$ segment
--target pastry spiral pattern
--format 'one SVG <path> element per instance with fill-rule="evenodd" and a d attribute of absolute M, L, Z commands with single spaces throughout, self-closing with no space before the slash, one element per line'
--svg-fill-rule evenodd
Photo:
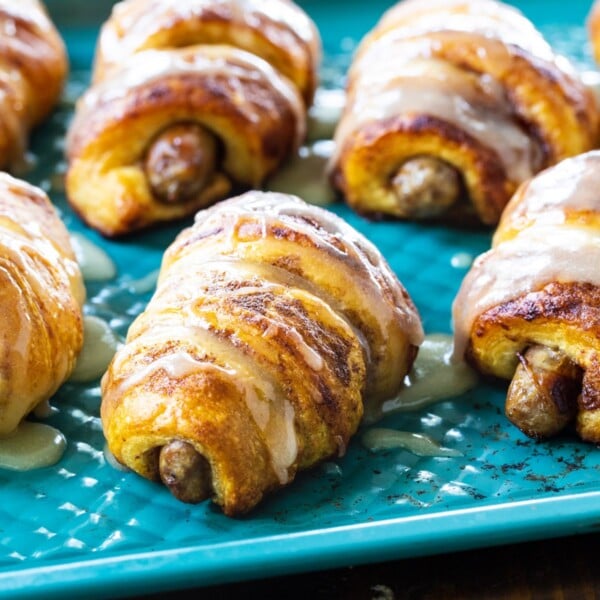
<path fill-rule="evenodd" d="M 0 347 L 2 358 L 0 373 L 0 436 L 12 432 L 24 417 L 37 406 L 50 398 L 71 373 L 83 341 L 82 307 L 85 295 L 83 281 L 72 249 L 67 231 L 48 198 L 40 189 L 2 173 L 0 177 L 0 312 L 4 324 Z"/>
<path fill-rule="evenodd" d="M 180 501 L 196 503 L 210 496 L 231 516 L 253 509 L 265 494 L 291 482 L 298 470 L 307 468 L 329 457 L 342 455 L 363 414 L 365 402 L 380 402 L 397 393 L 414 359 L 423 334 L 418 314 L 409 296 L 374 246 L 338 217 L 290 195 L 250 192 L 198 212 L 194 226 L 183 231 L 165 253 L 156 292 L 146 309 L 130 327 L 125 345 L 118 351 L 102 381 L 102 423 L 109 447 L 116 459 L 144 477 L 162 481 Z"/>
<path fill-rule="evenodd" d="M 64 44 L 58 32 L 48 16 L 42 3 L 37 0 L 0 0 L 0 169 L 19 170 L 25 154 L 29 132 L 48 116 L 60 96 L 68 69 L 68 62 Z"/>
<path fill-rule="evenodd" d="M 305 136 L 307 107 L 314 93 L 320 56 L 320 41 L 314 25 L 300 8 L 287 0 L 252 1 L 248 0 L 193 0 L 182 2 L 171 0 L 126 0 L 116 5 L 100 36 L 95 61 L 93 84 L 79 101 L 67 141 L 68 168 L 66 182 L 67 198 L 85 222 L 107 236 L 118 236 L 156 224 L 188 216 L 239 189 L 256 188 L 297 148 Z"/>
<path fill-rule="evenodd" d="M 465 278 L 453 306 L 455 333 L 455 352 L 458 357 L 464 356 L 483 373 L 512 380 L 507 396 L 506 411 L 510 420 L 532 438 L 547 438 L 573 423 L 582 439 L 597 443 L 600 439 L 600 204 L 597 192 L 600 181 L 600 152 L 594 151 L 563 161 L 543 172 L 520 187 L 506 208 L 493 239 L 492 249 L 478 258 Z"/>
<path fill-rule="evenodd" d="M 262 58 L 296 85 L 307 104 L 311 103 L 317 84 L 317 72 L 321 57 L 321 46 L 318 32 L 313 22 L 303 10 L 291 0 L 175 0 L 127 0 L 115 6 L 111 17 L 103 27 L 99 38 L 94 76 L 95 80 L 105 79 L 107 73 L 116 68 L 132 54 L 149 49 L 166 49 L 201 44 L 225 44 L 245 50 Z"/>
<path fill-rule="evenodd" d="M 406 0 L 391 8 L 360 44 L 348 75 L 346 107 L 336 131 L 336 153 L 330 164 L 331 180 L 353 208 L 366 215 L 411 219 L 440 219 L 497 224 L 502 210 L 518 186 L 537 172 L 565 158 L 594 148 L 598 138 L 598 111 L 592 95 L 562 57 L 557 57 L 533 25 L 518 10 L 493 0 Z"/>

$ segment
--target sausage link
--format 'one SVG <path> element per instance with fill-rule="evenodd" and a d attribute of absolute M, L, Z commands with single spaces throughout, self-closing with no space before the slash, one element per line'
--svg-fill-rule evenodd
<path fill-rule="evenodd" d="M 519 355 L 520 361 L 508 391 L 505 410 L 509 420 L 530 437 L 537 439 L 547 438 L 557 433 L 573 420 L 577 412 L 577 400 L 582 384 L 582 370 L 565 355 L 559 351 L 555 351 L 543 346 L 536 345 L 529 348 L 523 355 Z"/>
<path fill-rule="evenodd" d="M 154 196 L 163 202 L 170 203 L 184 202 L 199 194 L 206 185 L 217 168 L 218 146 L 216 137 L 201 126 L 193 123 L 184 123 L 171 126 L 158 134 L 151 144 L 145 156 L 144 167 L 149 184 Z"/>
<path fill-rule="evenodd" d="M 581 410 L 595 410 L 600 409 L 600 365 L 597 360 L 592 360 L 590 365 L 586 369 L 583 379 L 582 386 L 581 395 L 579 399 L 579 405 Z"/>
<path fill-rule="evenodd" d="M 577 431 L 583 440 L 597 444 L 600 444 L 600 420 L 598 415 L 600 414 L 600 360 L 598 356 L 590 356 L 583 377 L 581 393 L 578 399 L 579 412 L 577 424 Z"/>
<path fill-rule="evenodd" d="M 161 448 L 159 459 L 159 473 L 162 481 L 176 498 L 187 503 L 197 503 L 208 498 L 212 495 L 212 482 L 210 466 L 206 459 L 198 453 L 192 445 L 184 441 L 174 440 Z"/>
<path fill-rule="evenodd" d="M 390 180 L 397 200 L 398 206 L 402 209 L 404 216 L 415 218 L 429 218 L 439 216 L 458 200 L 461 194 L 461 179 L 456 169 L 441 160 L 430 157 L 416 157 L 403 163 Z"/>

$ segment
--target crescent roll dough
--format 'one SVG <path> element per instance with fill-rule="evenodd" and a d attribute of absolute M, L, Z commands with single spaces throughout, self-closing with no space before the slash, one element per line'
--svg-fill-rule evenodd
<path fill-rule="evenodd" d="M 47 197 L 41 190 L 3 173 L 0 177 L 0 311 L 4 324 L 0 341 L 1 364 L 0 371 L 0 435 L 9 433 L 15 429 L 21 420 L 39 404 L 49 399 L 71 373 L 83 342 L 82 307 L 85 295 L 82 278 L 71 247 L 67 231 Z"/>
<path fill-rule="evenodd" d="M 522 185 L 508 205 L 493 240 L 492 249 L 478 258 L 465 278 L 453 306 L 456 355 L 464 356 L 483 373 L 506 379 L 517 378 L 509 392 L 508 412 L 524 431 L 534 437 L 548 437 L 575 419 L 581 438 L 596 442 L 600 441 L 600 199 L 597 193 L 600 183 L 600 152 L 595 151 L 563 161 Z"/>
<path fill-rule="evenodd" d="M 18 168 L 26 149 L 28 135 L 31 129 L 40 123 L 50 112 L 59 98 L 67 74 L 68 64 L 64 43 L 49 18 L 42 3 L 37 0 L 0 0 L 0 169 Z"/>
<path fill-rule="evenodd" d="M 361 43 L 349 72 L 347 88 L 348 101 L 335 135 L 337 151 L 330 164 L 332 181 L 353 208 L 364 214 L 405 218 L 442 218 L 454 220 L 476 220 L 495 226 L 503 209 L 518 185 L 542 169 L 563 159 L 594 148 L 598 140 L 598 111 L 591 93 L 561 57 L 556 56 L 533 25 L 514 8 L 492 0 L 406 0 L 391 8 Z"/>
<path fill-rule="evenodd" d="M 288 0 L 126 0 L 115 5 L 111 17 L 101 28 L 95 62 L 94 77 L 96 81 L 106 78 L 107 72 L 117 67 L 132 54 L 149 49 L 165 49 L 204 44 L 225 44 L 245 50 L 262 58 L 295 84 L 309 105 L 317 86 L 317 74 L 321 56 L 321 46 L 318 32 L 313 22 L 299 6 Z"/>
<path fill-rule="evenodd" d="M 414 359 L 423 334 L 420 321 L 410 298 L 375 248 L 342 220 L 293 196 L 253 191 L 198 213 L 194 226 L 181 233 L 165 254 L 156 292 L 147 308 L 130 327 L 125 345 L 117 354 L 102 381 L 102 421 L 109 448 L 118 460 L 146 478 L 162 480 L 179 499 L 194 503 L 210 495 L 229 516 L 247 512 L 268 492 L 291 482 L 297 471 L 343 452 L 359 424 L 365 402 L 379 402 L 397 393 Z"/>
<path fill-rule="evenodd" d="M 106 236 L 121 235 L 155 224 L 186 217 L 228 195 L 232 189 L 258 188 L 299 145 L 305 136 L 307 104 L 311 101 L 316 83 L 321 45 L 314 25 L 300 8 L 286 0 L 253 1 L 249 0 L 223 1 L 126 0 L 117 5 L 102 30 L 96 55 L 93 85 L 78 104 L 75 118 L 69 131 L 66 188 L 69 201 L 83 219 Z"/>
<path fill-rule="evenodd" d="M 600 2 L 596 0 L 592 4 L 587 20 L 587 26 L 593 54 L 596 62 L 600 63 Z"/>

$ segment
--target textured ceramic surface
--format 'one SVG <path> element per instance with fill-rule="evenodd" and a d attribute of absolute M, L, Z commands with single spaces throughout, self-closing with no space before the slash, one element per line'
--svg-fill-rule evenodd
<path fill-rule="evenodd" d="M 529 440 L 505 421 L 502 408 L 506 386 L 483 384 L 464 396 L 437 404 L 421 412 L 390 417 L 381 424 L 427 434 L 463 455 L 456 458 L 422 458 L 401 449 L 373 455 L 361 446 L 358 435 L 344 458 L 301 475 L 292 486 L 267 501 L 244 520 L 227 519 L 209 502 L 194 506 L 180 504 L 162 487 L 111 467 L 105 460 L 99 413 L 99 385 L 65 384 L 53 402 L 59 411 L 50 419 L 69 439 L 66 454 L 58 465 L 24 474 L 0 470 L 0 595 L 4 597 L 117 596 L 395 558 L 450 551 L 464 548 L 589 531 L 600 525 L 600 451 L 566 436 L 543 444 Z M 179 230 L 182 224 L 117 242 L 106 242 L 80 224 L 66 206 L 60 186 L 64 129 L 72 110 L 72 101 L 86 85 L 97 28 L 89 23 L 88 2 L 55 0 L 50 6 L 64 28 L 74 72 L 62 106 L 35 137 L 32 145 L 39 162 L 26 178 L 48 190 L 71 230 L 81 232 L 104 247 L 117 265 L 118 276 L 108 283 L 89 283 L 86 312 L 106 318 L 121 336 L 150 297 L 136 292 L 136 282 L 158 268 L 162 252 Z M 417 303 L 427 332 L 450 332 L 450 305 L 466 269 L 456 257 L 479 254 L 489 246 L 489 233 L 396 223 L 369 223 L 337 204 L 332 208 L 371 239 L 387 258 Z M 380 2 L 313 2 L 304 2 L 323 32 L 328 57 L 323 74 L 328 85 L 340 84 L 340 73 L 355 42 L 388 4 Z M 581 65 L 591 67 L 582 24 L 590 2 L 539 1 L 520 3 L 556 46 Z M 100 3 L 93 18 L 102 18 Z"/>

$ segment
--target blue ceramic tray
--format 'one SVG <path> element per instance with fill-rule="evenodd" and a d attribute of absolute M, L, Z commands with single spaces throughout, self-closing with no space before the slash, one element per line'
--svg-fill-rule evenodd
<path fill-rule="evenodd" d="M 401 449 L 373 455 L 361 447 L 358 436 L 343 459 L 301 475 L 292 486 L 267 501 L 246 519 L 229 520 L 208 502 L 194 507 L 177 503 L 163 487 L 114 469 L 105 462 L 99 414 L 99 385 L 65 384 L 53 401 L 60 411 L 50 419 L 68 438 L 68 451 L 58 465 L 29 473 L 0 472 L 0 593 L 1 597 L 115 597 L 396 558 L 416 556 L 488 545 L 594 531 L 600 522 L 600 452 L 567 436 L 544 444 L 532 442 L 505 421 L 502 410 L 505 388 L 482 385 L 463 397 L 445 401 L 420 412 L 389 417 L 383 425 L 425 433 L 463 454 L 457 458 L 422 458 Z M 477 254 L 489 247 L 490 233 L 462 232 L 441 227 L 394 223 L 368 223 L 338 204 L 333 209 L 370 238 L 387 257 L 418 305 L 427 332 L 450 332 L 450 305 L 466 269 L 452 266 L 452 258 L 459 253 Z M 141 235 L 132 240 L 109 243 L 84 227 L 66 206 L 62 193 L 50 192 L 71 230 L 82 232 L 106 249 L 117 265 L 119 275 L 107 284 L 88 284 L 87 312 L 106 318 L 121 336 L 150 296 L 134 294 L 132 283 L 158 268 L 162 252 L 175 236 L 180 226 Z M 323 75 L 332 84 L 355 41 L 371 26 L 389 2 L 317 2 L 304 2 L 322 30 L 328 58 Z M 74 74 L 66 95 L 75 97 L 86 82 L 98 24 L 108 13 L 108 3 L 56 0 L 49 4 L 68 42 Z M 519 4 L 561 51 L 571 56 L 579 66 L 591 67 L 583 25 L 590 2 L 532 0 Z M 27 179 L 48 189 L 62 168 L 61 141 L 72 107 L 67 101 L 33 139 L 33 150 L 40 160 Z"/>

